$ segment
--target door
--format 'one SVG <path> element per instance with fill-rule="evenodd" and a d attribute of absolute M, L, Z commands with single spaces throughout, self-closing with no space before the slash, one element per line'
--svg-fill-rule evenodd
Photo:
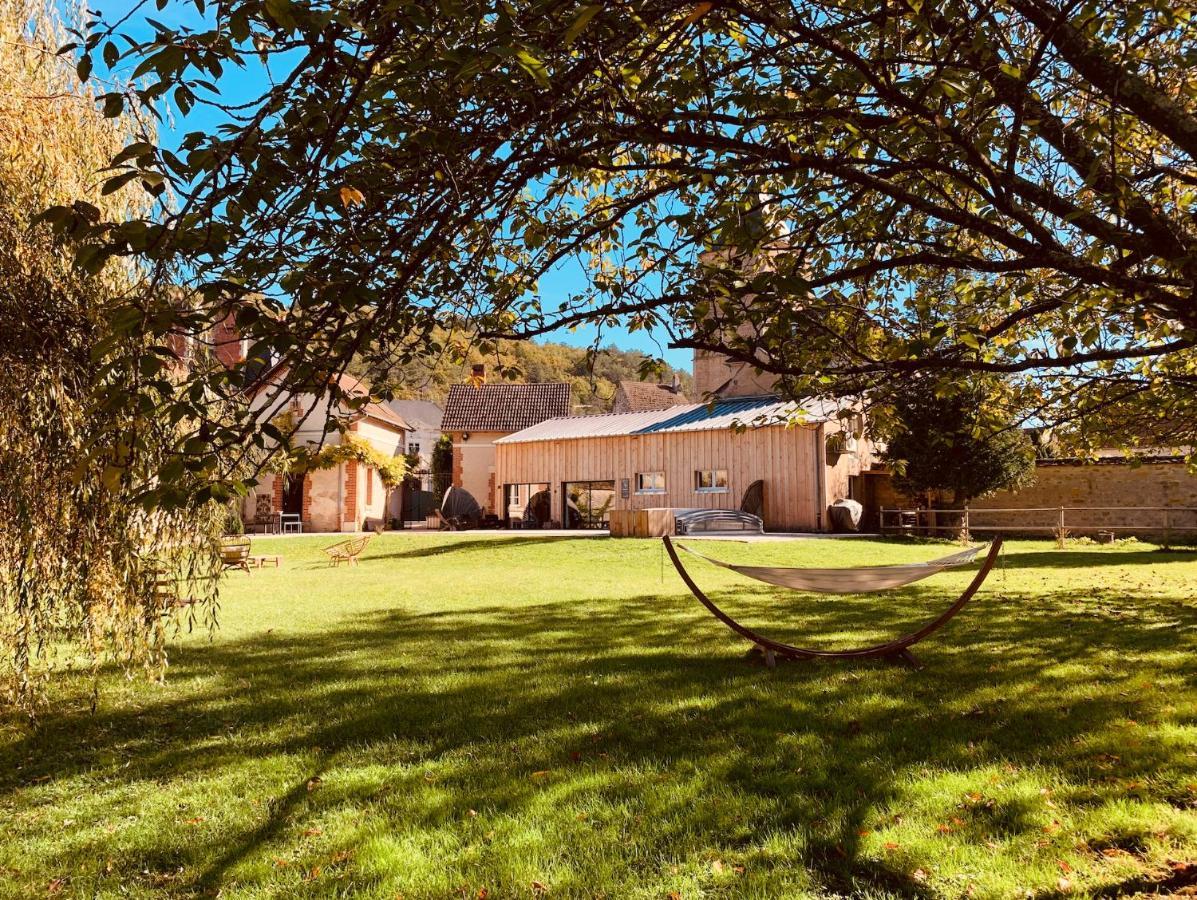
<path fill-rule="evenodd" d="M 304 476 L 300 475 L 287 476 L 284 487 L 282 506 L 282 512 L 302 517 L 303 509 Z"/>

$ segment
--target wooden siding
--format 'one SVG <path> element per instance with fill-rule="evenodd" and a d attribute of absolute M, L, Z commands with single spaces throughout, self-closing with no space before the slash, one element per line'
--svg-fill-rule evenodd
<path fill-rule="evenodd" d="M 495 484 L 547 483 L 551 486 L 554 520 L 561 519 L 563 482 L 615 480 L 614 509 L 639 509 L 656 507 L 738 509 L 747 486 L 763 478 L 767 529 L 813 531 L 826 526 L 820 513 L 826 505 L 826 479 L 822 477 L 821 426 L 789 427 L 754 428 L 738 434 L 729 430 L 682 432 L 545 441 L 495 445 Z M 727 469 L 728 491 L 721 493 L 697 492 L 694 487 L 694 471 L 704 469 Z M 663 470 L 666 478 L 666 493 L 636 494 L 635 474 Z M 621 497 L 621 479 L 630 479 L 630 497 Z"/>

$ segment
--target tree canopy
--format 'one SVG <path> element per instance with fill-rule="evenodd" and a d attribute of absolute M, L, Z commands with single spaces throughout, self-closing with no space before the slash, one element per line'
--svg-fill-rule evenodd
<path fill-rule="evenodd" d="M 789 393 L 868 393 L 897 374 L 960 371 L 1009 375 L 1022 414 L 1062 423 L 1129 401 L 1152 417 L 1192 424 L 1197 277 L 1197 32 L 1193 0 L 966 0 L 592 3 L 557 0 L 265 0 L 195 1 L 205 24 L 190 30 L 147 19 L 150 37 L 120 21 L 95 21 L 75 46 L 81 76 L 103 67 L 131 67 L 138 88 L 101 97 L 105 112 L 212 104 L 230 124 L 187 134 L 176 154 L 144 133 L 117 156 L 106 191 L 148 191 L 160 206 L 135 220 L 93 222 L 64 204 L 46 219 L 79 241 L 79 262 L 95 271 L 108 259 L 134 254 L 154 267 L 157 280 L 184 283 L 197 299 L 185 308 L 165 306 L 148 291 L 121 320 L 132 333 L 198 333 L 232 302 L 258 356 L 285 359 L 298 380 L 363 359 L 379 380 L 416 359 L 583 323 L 669 328 L 680 347 L 716 350 L 778 375 Z M 206 443 L 179 447 L 187 465 L 226 477 L 239 448 L 267 440 L 248 421 L 220 424 L 203 407 L 228 394 L 233 375 L 205 371 L 170 402 L 207 425 Z M 215 85 L 226 69 L 248 64 L 267 71 L 260 96 L 232 106 Z M 541 280 L 568 264 L 587 274 L 585 285 L 567 295 L 544 295 Z M 462 345 L 446 345 L 443 328 L 452 321 Z"/>
<path fill-rule="evenodd" d="M 933 494 L 960 508 L 973 499 L 1001 490 L 1018 488 L 1033 478 L 1036 450 L 1030 436 L 993 413 L 1001 405 L 991 402 L 1002 385 L 994 380 L 975 377 L 950 383 L 939 374 L 902 381 L 891 394 L 896 426 L 886 445 L 884 457 L 895 472 L 895 487 L 912 496 Z"/>
<path fill-rule="evenodd" d="M 544 382 L 567 382 L 571 384 L 575 413 L 580 414 L 609 413 L 619 381 L 640 379 L 653 361 L 641 351 L 619 349 L 614 346 L 588 349 L 552 341 L 499 341 L 491 353 L 484 355 L 475 348 L 468 349 L 463 360 L 447 354 L 416 359 L 407 365 L 389 372 L 384 383 L 397 397 L 426 399 L 443 404 L 451 385 L 466 380 L 474 364 L 489 365 L 509 378 L 529 383 Z M 693 388 L 689 373 L 664 365 L 653 369 L 653 374 L 667 384 L 676 373 L 685 393 Z M 350 368 L 353 374 L 370 377 L 369 366 L 359 362 Z"/>

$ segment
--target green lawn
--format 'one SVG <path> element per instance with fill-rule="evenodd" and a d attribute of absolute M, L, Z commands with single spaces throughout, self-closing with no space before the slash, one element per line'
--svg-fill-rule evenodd
<path fill-rule="evenodd" d="M 785 664 L 772 671 L 744 660 L 745 645 L 697 606 L 652 541 L 509 539 L 387 535 L 375 540 L 357 569 L 324 569 L 320 538 L 260 540 L 255 547 L 285 553 L 283 569 L 227 576 L 218 633 L 179 637 L 165 686 L 107 675 L 93 715 L 85 683 L 34 731 L 14 717 L 0 722 L 0 895 L 463 898 L 547 897 L 1102 896 L 1161 892 L 1197 883 L 1197 836 L 1197 555 L 1159 552 L 1146 544 L 1058 551 L 1048 542 L 1013 542 L 978 598 L 946 629 L 918 647 L 922 671 L 881 664 Z M 889 634 L 937 609 L 970 579 L 966 570 L 873 598 L 816 598 L 750 588 L 732 573 L 694 561 L 694 574 L 725 607 L 775 636 L 844 645 Z M 941 556 L 944 546 L 859 540 L 707 545 L 723 558 L 834 566 Z"/>

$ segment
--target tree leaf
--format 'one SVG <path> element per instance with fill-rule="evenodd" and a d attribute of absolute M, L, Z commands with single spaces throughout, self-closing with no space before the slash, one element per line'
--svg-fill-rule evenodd
<path fill-rule="evenodd" d="M 564 42 L 567 46 L 573 43 L 594 18 L 602 9 L 601 5 L 583 5 L 567 29 L 564 36 Z"/>

